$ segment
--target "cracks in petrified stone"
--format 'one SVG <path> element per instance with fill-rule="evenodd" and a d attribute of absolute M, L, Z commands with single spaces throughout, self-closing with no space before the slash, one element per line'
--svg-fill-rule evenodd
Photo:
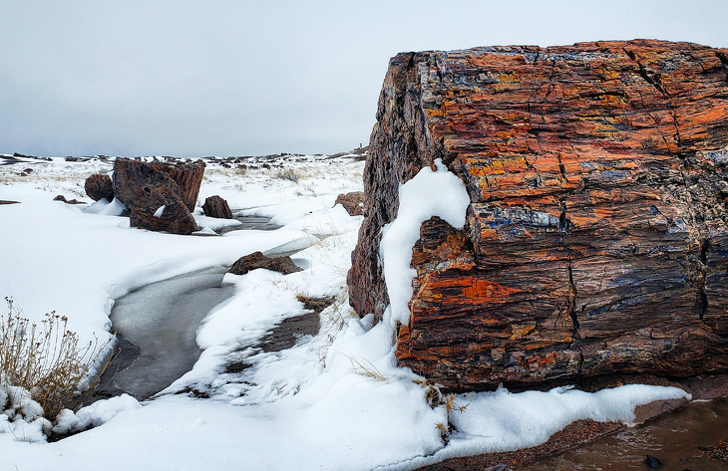
<path fill-rule="evenodd" d="M 559 162 L 559 168 L 562 179 L 566 182 L 568 182 L 568 177 L 567 179 L 565 167 L 562 161 L 561 155 L 557 153 L 558 164 Z"/>
<path fill-rule="evenodd" d="M 707 252 L 710 247 L 710 242 L 707 238 L 700 241 L 699 261 L 697 269 L 698 270 L 698 274 L 695 279 L 696 287 L 697 287 L 696 300 L 692 311 L 699 316 L 700 320 L 702 321 L 708 309 L 708 300 L 705 288 L 705 280 L 707 269 Z"/>
<path fill-rule="evenodd" d="M 721 63 L 723 70 L 726 74 L 726 75 L 728 79 L 728 56 L 724 53 L 720 52 L 716 52 L 716 56 L 721 62 Z"/>
<path fill-rule="evenodd" d="M 579 331 L 579 327 L 578 314 L 576 308 L 577 292 L 577 288 L 573 278 L 572 259 L 569 258 L 567 267 L 568 271 L 569 295 L 569 300 L 568 313 L 572 321 L 572 332 L 573 336 L 571 341 L 568 346 L 568 349 L 575 351 L 580 356 L 576 368 L 576 374 L 581 374 L 583 367 L 585 361 L 581 343 L 581 335 Z"/>
<path fill-rule="evenodd" d="M 663 87 L 659 80 L 655 80 L 655 78 L 649 76 L 646 69 L 643 64 L 638 61 L 634 52 L 628 50 L 623 48 L 624 52 L 637 64 L 639 68 L 639 72 L 643 79 L 653 86 L 664 96 L 669 96 Z"/>
<path fill-rule="evenodd" d="M 548 80 L 548 87 L 546 95 L 544 96 L 542 104 L 546 104 L 546 101 L 555 88 L 554 82 L 554 78 L 556 74 L 557 67 L 556 66 L 556 60 L 554 57 L 549 64 L 551 68 L 550 73 Z"/>
<path fill-rule="evenodd" d="M 579 331 L 578 333 L 579 325 L 576 309 L 577 289 L 574 282 L 572 266 L 572 262 L 571 258 L 569 258 L 567 267 L 568 271 L 569 295 L 569 300 L 568 313 L 572 321 L 573 333 L 575 338 L 579 338 Z"/>
<path fill-rule="evenodd" d="M 559 223 L 559 229 L 563 232 L 570 233 L 572 226 L 571 220 L 567 216 L 567 209 L 565 200 L 561 199 L 559 203 L 560 210 Z"/>
<path fill-rule="evenodd" d="M 637 64 L 640 76 L 648 83 L 656 89 L 664 98 L 668 108 L 668 110 L 673 119 L 673 124 L 675 128 L 675 136 L 676 144 L 680 149 L 682 141 L 677 116 L 673 105 L 670 100 L 670 94 L 665 89 L 659 79 L 659 75 L 650 76 L 645 66 L 637 58 L 635 53 L 625 48 L 621 48 L 624 52 L 631 60 Z M 682 158 L 686 157 L 681 153 L 676 153 L 677 157 Z"/>

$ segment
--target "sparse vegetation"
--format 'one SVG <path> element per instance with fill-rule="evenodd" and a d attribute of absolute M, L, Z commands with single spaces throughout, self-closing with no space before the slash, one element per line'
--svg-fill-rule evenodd
<path fill-rule="evenodd" d="M 289 167 L 290 168 L 279 169 L 273 174 L 274 178 L 288 180 L 297 184 L 302 177 L 302 174 L 294 169 Z"/>
<path fill-rule="evenodd" d="M 369 360 L 365 360 L 368 364 L 368 366 L 363 365 L 362 362 L 350 355 L 344 354 L 350 361 L 354 372 L 361 375 L 375 380 L 387 382 L 387 378 L 382 374 L 379 371 Z"/>
<path fill-rule="evenodd" d="M 12 299 L 6 297 L 8 315 L 0 315 L 0 385 L 19 387 L 29 392 L 32 399 L 41 405 L 45 419 L 53 421 L 61 410 L 68 408 L 74 409 L 84 380 L 106 345 L 99 345 L 98 341 L 92 341 L 84 346 L 79 346 L 78 334 L 67 329 L 67 318 L 52 312 L 46 315 L 39 325 L 22 316 L 20 310 L 16 308 Z"/>
<path fill-rule="evenodd" d="M 433 408 L 439 407 L 444 405 L 447 419 L 447 423 L 438 422 L 434 425 L 440 432 L 443 443 L 447 445 L 450 435 L 454 429 L 451 419 L 452 414 L 456 411 L 462 414 L 471 403 L 462 404 L 458 404 L 456 395 L 451 393 L 443 394 L 441 390 L 442 384 L 433 383 L 423 378 L 413 381 L 418 385 L 425 389 L 425 399 L 429 406 Z"/>

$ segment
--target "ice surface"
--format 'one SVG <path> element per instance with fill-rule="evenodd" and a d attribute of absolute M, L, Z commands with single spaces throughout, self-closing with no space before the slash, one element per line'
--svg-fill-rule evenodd
<path fill-rule="evenodd" d="M 145 399 L 165 388 L 193 367 L 201 352 L 196 344 L 196 331 L 202 320 L 214 307 L 230 298 L 234 291 L 233 285 L 221 285 L 227 267 L 215 267 L 150 284 L 128 294 L 116 300 L 111 316 L 115 331 L 121 334 L 127 341 L 140 348 L 141 354 L 129 367 L 117 373 L 112 380 L 112 386 L 138 399 Z"/>

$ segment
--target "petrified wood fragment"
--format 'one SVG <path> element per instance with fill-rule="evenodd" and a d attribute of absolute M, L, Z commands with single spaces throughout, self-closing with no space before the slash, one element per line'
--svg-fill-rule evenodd
<path fill-rule="evenodd" d="M 233 215 L 227 201 L 218 195 L 214 195 L 206 198 L 202 208 L 205 215 L 216 218 L 232 219 Z"/>
<path fill-rule="evenodd" d="M 354 216 L 363 215 L 364 197 L 364 193 L 360 191 L 356 191 L 343 194 L 339 194 L 334 204 L 341 204 L 348 213 L 349 215 Z"/>
<path fill-rule="evenodd" d="M 109 203 L 114 199 L 113 184 L 111 179 L 108 175 L 102 174 L 95 174 L 88 177 L 85 182 L 85 191 L 87 195 L 95 201 L 106 199 Z"/>
<path fill-rule="evenodd" d="M 295 265 L 290 257 L 286 256 L 271 258 L 264 255 L 261 252 L 257 251 L 240 258 L 232 265 L 228 272 L 237 275 L 244 275 L 253 270 L 258 269 L 264 269 L 278 272 L 285 275 L 302 271 L 302 269 Z"/>
<path fill-rule="evenodd" d="M 204 164 L 181 164 L 175 165 L 157 162 L 147 163 L 137 160 L 117 158 L 114 165 L 113 183 L 115 196 L 131 211 L 130 220 L 131 226 L 156 231 L 161 231 L 179 234 L 189 234 L 199 229 L 184 198 L 190 199 L 194 195 L 198 194 L 204 168 Z M 169 174 L 171 169 L 177 177 L 182 186 Z"/>
<path fill-rule="evenodd" d="M 652 41 L 586 43 L 563 47 L 491 47 L 462 51 L 401 54 L 392 59 L 381 94 L 365 172 L 365 216 L 349 277 L 351 303 L 358 313 L 380 316 L 389 302 L 378 259 L 381 228 L 397 216 L 397 188 L 438 157 L 463 180 L 471 200 L 464 231 L 457 231 L 436 218 L 425 223 L 413 252 L 414 284 L 410 323 L 399 330 L 397 352 L 400 363 L 453 390 L 494 388 L 500 383 L 515 387 L 619 372 L 677 377 L 728 371 L 728 94 L 728 51 L 691 44 Z"/>

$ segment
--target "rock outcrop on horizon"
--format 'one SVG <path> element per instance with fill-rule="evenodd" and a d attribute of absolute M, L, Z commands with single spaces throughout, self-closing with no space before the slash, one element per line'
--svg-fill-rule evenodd
<path fill-rule="evenodd" d="M 118 200 L 131 210 L 130 219 L 131 226 L 149 230 L 167 232 L 177 234 L 190 234 L 200 229 L 191 213 L 195 209 L 197 197 L 204 173 L 205 164 L 201 162 L 180 163 L 148 162 L 124 158 L 116 158 L 114 165 L 113 182 L 114 194 Z"/>
<path fill-rule="evenodd" d="M 471 200 L 464 229 L 460 232 L 436 217 L 424 223 L 414 251 L 412 265 L 416 272 L 409 325 L 398 329 L 398 362 L 451 390 L 495 389 L 500 382 L 509 387 L 532 386 L 619 373 L 682 377 L 728 370 L 728 51 L 686 43 L 640 40 L 626 42 L 594 42 L 562 47 L 487 47 L 462 51 L 401 54 L 392 59 L 381 93 L 364 176 L 366 215 L 353 256 L 349 279 L 351 304 L 360 316 L 373 312 L 379 319 L 389 303 L 379 261 L 380 230 L 397 216 L 398 188 L 439 157 L 463 181 Z"/>

